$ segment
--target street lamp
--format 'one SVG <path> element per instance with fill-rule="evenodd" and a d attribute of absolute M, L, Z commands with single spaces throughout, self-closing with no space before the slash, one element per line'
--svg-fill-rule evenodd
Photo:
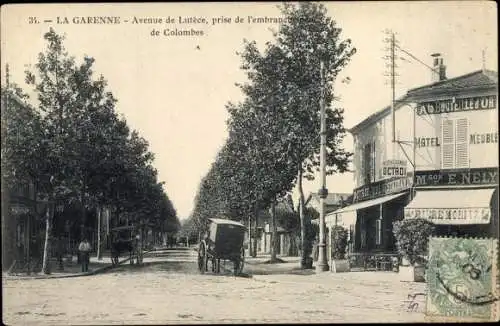
<path fill-rule="evenodd" d="M 324 63 L 322 59 L 320 62 L 320 114 L 321 118 L 320 137 L 320 153 L 321 187 L 318 192 L 320 199 L 319 233 L 318 254 L 318 259 L 316 267 L 316 272 L 321 272 L 328 271 L 329 267 L 327 261 L 325 238 L 325 200 L 328 194 L 328 190 L 326 188 L 326 116 L 324 98 Z"/>

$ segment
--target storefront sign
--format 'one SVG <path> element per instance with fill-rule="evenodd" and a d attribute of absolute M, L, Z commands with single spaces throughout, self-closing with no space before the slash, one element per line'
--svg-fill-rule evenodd
<path fill-rule="evenodd" d="M 390 177 L 402 177 L 407 175 L 406 170 L 407 162 L 403 160 L 387 160 L 382 163 L 382 175 L 385 177 L 389 176 Z"/>
<path fill-rule="evenodd" d="M 420 148 L 425 147 L 439 147 L 440 145 L 439 138 L 437 137 L 417 137 L 419 138 L 415 138 L 415 141 L 416 147 Z"/>
<path fill-rule="evenodd" d="M 400 178 L 384 180 L 367 185 L 354 189 L 353 194 L 353 203 L 371 199 L 379 197 L 386 195 L 400 192 L 405 190 L 411 188 L 413 181 L 412 177 L 404 177 Z"/>
<path fill-rule="evenodd" d="M 420 103 L 417 107 L 417 115 L 425 115 L 447 113 L 462 111 L 478 110 L 489 109 L 495 109 L 497 106 L 497 98 L 495 94 L 491 96 L 474 97 L 466 98 L 454 98 L 438 101 L 426 102 Z"/>
<path fill-rule="evenodd" d="M 451 172 L 439 170 L 425 171 L 417 171 L 415 183 L 416 187 L 429 186 L 443 186 L 466 185 L 483 185 L 498 184 L 498 168 L 479 168 L 477 169 L 472 169 L 458 170 Z"/>
<path fill-rule="evenodd" d="M 405 218 L 425 218 L 436 224 L 487 224 L 490 222 L 491 212 L 490 208 L 437 208 L 433 209 L 419 208 L 405 208 Z"/>
<path fill-rule="evenodd" d="M 498 143 L 498 132 L 494 132 L 496 133 L 481 133 L 483 134 L 475 133 L 470 135 L 470 144 L 477 144 L 494 143 Z"/>
<path fill-rule="evenodd" d="M 387 177 L 402 177 L 406 176 L 406 161 L 400 160 L 389 160 L 382 162 L 382 176 Z"/>

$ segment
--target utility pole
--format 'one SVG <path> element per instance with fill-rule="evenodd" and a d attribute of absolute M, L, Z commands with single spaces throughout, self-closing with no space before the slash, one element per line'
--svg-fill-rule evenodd
<path fill-rule="evenodd" d="M 391 55 L 391 105 L 392 127 L 392 140 L 393 144 L 396 140 L 395 123 L 395 36 L 393 32 L 391 32 L 391 39 L 390 43 Z"/>
<path fill-rule="evenodd" d="M 384 30 L 387 35 L 384 39 L 385 42 L 388 43 L 388 47 L 384 48 L 390 53 L 382 58 L 390 61 L 385 65 L 390 70 L 383 75 L 390 77 L 391 97 L 391 136 L 393 145 L 398 142 L 396 138 L 395 117 L 395 93 L 396 77 L 397 75 L 396 70 L 397 66 L 396 61 L 396 52 L 397 42 L 395 37 L 395 33 L 391 30 Z M 393 146 L 393 151 L 395 150 L 395 146 Z"/>
<path fill-rule="evenodd" d="M 324 87 L 325 89 L 324 80 L 324 63 L 321 59 L 320 66 L 320 113 L 321 117 L 320 138 L 320 153 L 321 189 L 319 190 L 320 204 L 319 230 L 318 259 L 316 267 L 316 272 L 321 272 L 328 271 L 329 267 L 326 259 L 327 257 L 325 239 L 325 202 L 328 192 L 326 188 L 326 114 L 325 110 Z"/>

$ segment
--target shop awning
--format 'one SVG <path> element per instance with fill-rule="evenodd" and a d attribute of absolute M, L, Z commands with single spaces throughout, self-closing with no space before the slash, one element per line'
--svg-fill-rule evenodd
<path fill-rule="evenodd" d="M 491 217 L 491 212 L 490 203 L 494 190 L 490 188 L 488 189 L 473 189 L 451 190 L 438 190 L 418 191 L 415 197 L 410 204 L 405 207 L 405 218 L 425 218 L 430 220 L 436 224 L 454 225 L 459 224 L 489 224 Z"/>
<path fill-rule="evenodd" d="M 388 195 L 374 199 L 361 202 L 350 205 L 337 210 L 326 215 L 325 220 L 326 224 L 331 225 L 335 224 L 335 220 L 337 217 L 337 224 L 346 226 L 355 224 L 357 215 L 356 212 L 357 210 L 366 208 L 382 204 L 389 201 L 393 200 L 407 194 L 408 193 L 400 193 L 398 194 Z"/>

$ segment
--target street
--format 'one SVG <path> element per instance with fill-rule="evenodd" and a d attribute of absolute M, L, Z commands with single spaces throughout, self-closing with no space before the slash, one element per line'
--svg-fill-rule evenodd
<path fill-rule="evenodd" d="M 145 257 L 143 267 L 125 264 L 107 273 L 93 276 L 59 279 L 17 280 L 3 278 L 3 322 L 10 325 L 23 324 L 79 324 L 226 323 L 358 322 L 423 322 L 424 296 L 417 296 L 412 312 L 409 308 L 408 295 L 425 292 L 425 283 L 401 283 L 394 272 L 354 272 L 338 274 L 328 272 L 320 274 L 298 270 L 298 260 L 294 257 L 283 257 L 289 263 L 273 265 L 265 264 L 263 258 L 250 258 L 245 265 L 243 278 L 231 276 L 229 269 L 222 271 L 221 275 L 208 274 L 200 275 L 195 264 L 196 252 L 191 249 L 160 252 L 157 257 Z"/>

